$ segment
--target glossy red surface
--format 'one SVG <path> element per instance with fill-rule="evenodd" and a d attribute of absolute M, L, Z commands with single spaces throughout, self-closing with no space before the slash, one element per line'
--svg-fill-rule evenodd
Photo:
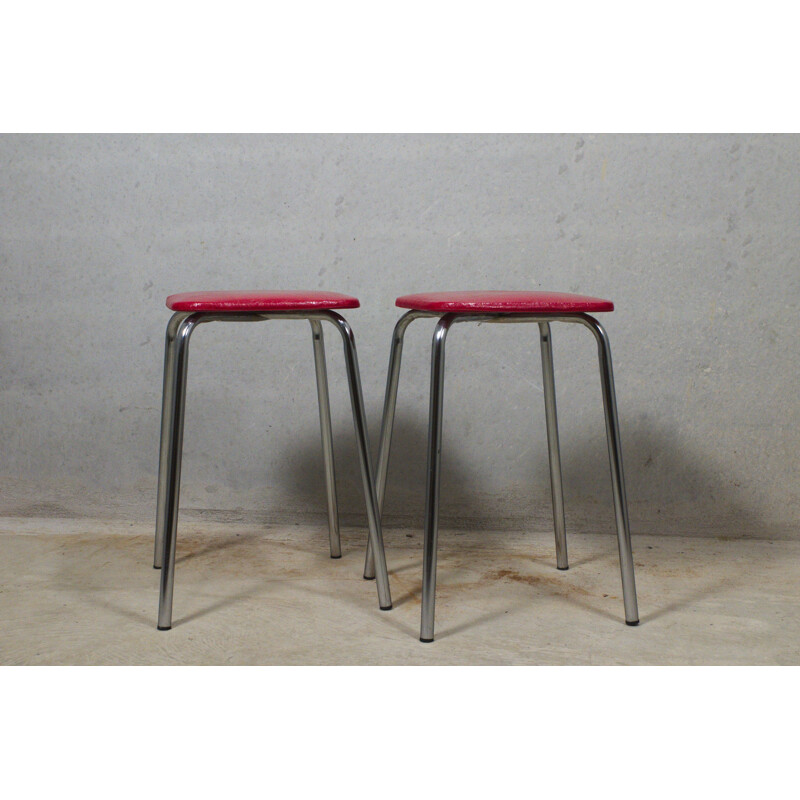
<path fill-rule="evenodd" d="M 166 306 L 173 311 L 222 312 L 245 312 L 342 309 L 358 308 L 360 304 L 357 298 L 336 292 L 318 291 L 218 291 L 190 292 L 171 295 L 166 299 Z"/>
<path fill-rule="evenodd" d="M 407 295 L 396 298 L 397 307 L 424 311 L 445 312 L 530 313 L 569 313 L 614 311 L 613 302 L 602 299 L 574 294 L 537 291 L 458 291 L 454 292 L 433 292 Z"/>

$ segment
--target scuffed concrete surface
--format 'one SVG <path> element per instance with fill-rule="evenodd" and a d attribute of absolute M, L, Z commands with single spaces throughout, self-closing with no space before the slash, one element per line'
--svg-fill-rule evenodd
<path fill-rule="evenodd" d="M 634 539 L 641 622 L 637 629 L 624 626 L 615 538 L 608 535 L 574 535 L 569 538 L 571 568 L 567 573 L 555 570 L 552 534 L 540 529 L 533 533 L 441 531 L 435 643 L 424 645 L 418 641 L 421 574 L 421 537 L 418 531 L 388 530 L 386 540 L 395 609 L 379 612 L 374 583 L 361 580 L 363 531 L 344 530 L 342 560 L 327 557 L 327 531 L 318 526 L 185 522 L 179 537 L 173 631 L 155 631 L 158 572 L 152 569 L 152 537 L 147 527 L 115 521 L 0 518 L 0 664 L 800 664 L 800 542 L 641 535 Z"/>
<path fill-rule="evenodd" d="M 756 134 L 656 135 L 550 135 L 0 135 L 0 421 L 0 515 L 57 516 L 53 503 L 73 515 L 151 520 L 155 499 L 166 295 L 178 291 L 220 288 L 325 288 L 358 294 L 363 306 L 346 314 L 355 331 L 373 444 L 377 441 L 397 295 L 417 291 L 460 288 L 551 289 L 610 297 L 617 310 L 602 317 L 611 340 L 633 531 L 661 534 L 664 517 L 765 539 L 800 521 L 800 353 L 795 329 L 800 307 L 800 136 Z M 181 499 L 188 509 L 252 509 L 272 520 L 307 522 L 306 513 L 326 508 L 312 349 L 306 322 L 203 326 L 192 339 Z M 500 516 L 515 517 L 509 527 L 523 530 L 526 518 L 550 502 L 538 335 L 534 326 L 462 325 L 448 337 L 441 513 L 450 527 L 494 529 Z M 567 512 L 613 518 L 595 343 L 589 331 L 561 324 L 552 329 Z M 385 513 L 393 525 L 413 527 L 424 502 L 431 322 L 414 322 L 406 338 Z M 328 334 L 328 364 L 340 508 L 348 524 L 363 524 L 363 500 L 341 346 Z"/>

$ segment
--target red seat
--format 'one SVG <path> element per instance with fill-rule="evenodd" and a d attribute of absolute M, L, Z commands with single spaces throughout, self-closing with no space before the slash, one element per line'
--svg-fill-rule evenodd
<path fill-rule="evenodd" d="M 396 303 L 398 307 L 422 311 L 443 312 L 516 313 L 564 313 L 605 312 L 614 310 L 613 302 L 597 298 L 574 294 L 532 291 L 457 291 L 453 292 L 433 292 L 407 295 L 397 298 Z"/>
<path fill-rule="evenodd" d="M 357 298 L 336 292 L 318 291 L 202 291 L 176 294 L 167 297 L 166 306 L 173 311 L 200 312 L 242 312 L 344 309 L 358 308 L 360 304 Z"/>

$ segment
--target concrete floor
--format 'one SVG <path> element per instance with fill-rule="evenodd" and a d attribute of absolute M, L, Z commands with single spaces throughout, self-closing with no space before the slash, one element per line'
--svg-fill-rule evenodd
<path fill-rule="evenodd" d="M 385 533 L 394 604 L 393 612 L 379 612 L 374 583 L 361 580 L 363 531 L 343 530 L 343 559 L 327 558 L 327 533 L 320 526 L 222 524 L 183 519 L 179 536 L 173 630 L 159 633 L 155 628 L 158 572 L 151 568 L 152 540 L 149 527 L 116 522 L 1 518 L 0 531 L 0 664 L 800 664 L 800 542 L 668 536 L 635 536 L 634 541 L 641 623 L 637 628 L 624 625 L 615 539 L 607 535 L 574 535 L 569 538 L 571 570 L 556 571 L 552 533 L 441 532 L 435 643 L 418 642 L 421 575 L 421 534 L 417 531 L 389 530 Z"/>

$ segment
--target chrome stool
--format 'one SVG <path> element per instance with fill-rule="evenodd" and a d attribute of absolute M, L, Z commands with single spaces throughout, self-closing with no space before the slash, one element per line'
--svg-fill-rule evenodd
<path fill-rule="evenodd" d="M 165 305 L 175 312 L 168 324 L 166 334 L 154 568 L 161 568 L 158 621 L 158 630 L 170 630 L 172 622 L 173 591 L 189 340 L 197 325 L 208 322 L 242 322 L 285 319 L 306 319 L 311 323 L 327 491 L 331 558 L 341 557 L 331 427 L 322 321 L 328 321 L 337 328 L 343 339 L 345 360 L 368 519 L 370 552 L 377 553 L 377 589 L 380 609 L 389 611 L 392 605 L 383 545 L 354 336 L 349 324 L 334 309 L 359 308 L 358 298 L 332 292 L 274 292 L 199 292 L 171 295 Z"/>
<path fill-rule="evenodd" d="M 423 317 L 438 317 L 432 344 L 426 495 L 424 526 L 423 576 L 420 641 L 433 642 L 442 431 L 443 399 L 445 368 L 445 342 L 450 327 L 457 322 L 535 323 L 539 324 L 552 499 L 558 569 L 566 570 L 568 566 L 550 326 L 552 322 L 580 323 L 589 328 L 596 338 L 598 346 L 612 486 L 614 500 L 626 624 L 635 626 L 639 621 L 637 603 L 610 347 L 606 331 L 588 312 L 614 311 L 610 301 L 570 294 L 516 291 L 424 293 L 399 297 L 395 302 L 399 308 L 412 309 L 402 316 L 395 326 L 389 364 L 376 476 L 379 505 L 383 506 L 404 336 L 407 327 L 413 320 Z M 369 579 L 375 575 L 374 559 L 368 545 L 364 576 Z"/>

